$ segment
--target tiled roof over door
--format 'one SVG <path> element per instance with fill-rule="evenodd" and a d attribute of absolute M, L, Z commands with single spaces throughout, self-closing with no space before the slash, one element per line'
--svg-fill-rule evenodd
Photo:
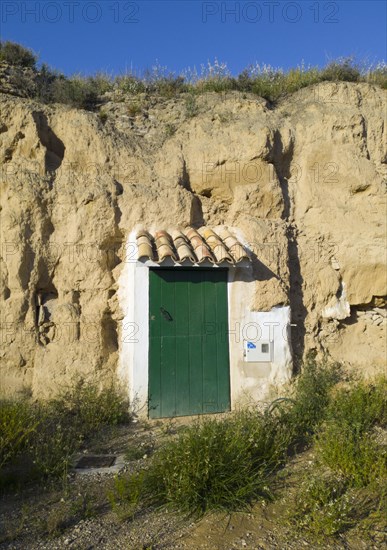
<path fill-rule="evenodd" d="M 208 227 L 203 227 L 197 230 L 191 227 L 181 230 L 173 230 L 169 232 L 163 230 L 155 231 L 153 234 L 146 230 L 141 230 L 137 232 L 138 260 L 149 260 L 160 263 L 167 259 L 180 263 L 186 262 L 195 263 L 201 263 L 207 261 L 217 265 L 226 263 L 235 265 L 249 258 L 244 247 L 232 233 L 227 228 L 222 227 L 215 230 Z"/>

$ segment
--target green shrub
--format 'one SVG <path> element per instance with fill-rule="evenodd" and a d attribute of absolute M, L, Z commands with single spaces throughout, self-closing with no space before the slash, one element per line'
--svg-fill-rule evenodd
<path fill-rule="evenodd" d="M 175 134 L 176 130 L 176 126 L 173 124 L 167 123 L 165 126 L 165 133 L 167 137 L 171 137 Z"/>
<path fill-rule="evenodd" d="M 112 509 L 121 520 L 133 519 L 136 513 L 141 509 L 144 489 L 144 472 L 141 472 L 125 476 L 121 475 L 115 477 L 113 489 L 109 491 L 107 495 Z"/>
<path fill-rule="evenodd" d="M 101 109 L 98 114 L 100 120 L 102 124 L 105 124 L 108 119 L 108 113 L 105 111 Z"/>
<path fill-rule="evenodd" d="M 67 474 L 73 453 L 79 448 L 82 441 L 82 434 L 78 434 L 75 423 L 69 422 L 69 419 L 61 416 L 57 410 L 49 404 L 43 404 L 38 406 L 37 415 L 40 425 L 30 442 L 27 452 L 27 458 L 31 459 L 33 465 L 30 474 L 31 479 L 64 477 Z"/>
<path fill-rule="evenodd" d="M 320 366 L 310 361 L 298 379 L 293 398 L 278 400 L 263 413 L 256 410 L 242 410 L 223 419 L 204 419 L 185 429 L 155 453 L 142 479 L 141 501 L 155 505 L 168 505 L 192 514 L 201 514 L 212 509 L 236 510 L 246 507 L 259 497 L 268 498 L 271 494 L 269 487 L 272 476 L 286 460 L 288 451 L 301 442 L 310 442 L 312 434 L 321 422 L 328 404 L 330 391 L 338 378 L 337 367 Z"/>
<path fill-rule="evenodd" d="M 99 390 L 96 385 L 79 380 L 70 388 L 64 391 L 58 398 L 45 402 L 35 404 L 27 401 L 21 402 L 2 402 L 0 410 L 0 470 L 15 457 L 19 458 L 27 471 L 23 482 L 46 477 L 65 477 L 75 451 L 79 450 L 85 439 L 89 438 L 105 426 L 118 424 L 129 420 L 127 401 L 117 389 L 113 386 Z M 9 479 L 13 480 L 12 474 Z M 6 478 L 3 485 L 7 483 Z"/>
<path fill-rule="evenodd" d="M 0 469 L 8 463 L 16 458 L 20 452 L 24 450 L 35 433 L 40 424 L 40 420 L 33 409 L 29 404 L 22 401 L 6 401 L 0 401 Z"/>
<path fill-rule="evenodd" d="M 52 415 L 62 419 L 65 424 L 69 426 L 74 426 L 78 433 L 86 437 L 98 430 L 107 425 L 115 425 L 125 422 L 129 420 L 128 407 L 127 401 L 119 390 L 112 385 L 101 390 L 94 384 L 88 383 L 82 379 L 78 379 L 69 389 L 63 391 L 58 398 L 51 401 L 50 406 L 53 412 Z"/>
<path fill-rule="evenodd" d="M 346 424 L 363 433 L 376 425 L 387 427 L 387 378 L 383 377 L 379 377 L 372 383 L 361 381 L 350 387 L 340 389 L 332 398 L 328 411 L 328 417 L 337 423 Z"/>
<path fill-rule="evenodd" d="M 116 77 L 115 82 L 116 87 L 121 91 L 127 94 L 134 95 L 138 94 L 143 93 L 147 90 L 146 84 L 138 78 L 130 74 L 120 75 L 120 76 Z"/>
<path fill-rule="evenodd" d="M 94 108 L 98 100 L 98 89 L 95 87 L 92 79 L 88 79 L 77 75 L 67 78 L 62 75 L 54 80 L 50 88 L 51 97 L 50 102 L 68 104 L 77 108 L 92 109 Z"/>
<path fill-rule="evenodd" d="M 39 100 L 45 103 L 58 103 L 67 104 L 78 108 L 91 109 L 95 108 L 101 96 L 107 92 L 113 90 L 113 81 L 109 76 L 103 73 L 98 73 L 94 76 L 88 77 L 84 77 L 80 75 L 75 75 L 67 77 L 56 71 L 51 70 L 47 65 L 43 64 L 36 76 L 36 86 L 37 90 L 36 95 Z"/>
<path fill-rule="evenodd" d="M 386 378 L 380 378 L 371 383 L 357 382 L 346 388 L 341 388 L 334 392 L 326 409 L 324 422 L 318 428 L 314 438 L 314 451 L 316 458 L 314 466 L 314 477 L 304 482 L 296 497 L 294 508 L 291 512 L 293 524 L 306 529 L 318 537 L 332 535 L 344 530 L 356 523 L 368 530 L 381 522 L 386 510 L 387 458 L 386 444 L 378 440 L 375 427 L 386 428 Z"/>
<path fill-rule="evenodd" d="M 153 450 L 151 446 L 145 447 L 130 446 L 126 451 L 125 454 L 125 461 L 129 462 L 132 461 L 138 460 L 149 453 Z"/>
<path fill-rule="evenodd" d="M 369 434 L 363 433 L 356 427 L 333 422 L 325 424 L 318 435 L 316 443 L 316 449 L 319 460 L 333 471 L 345 477 L 349 481 L 352 486 L 364 486 L 376 479 L 384 477 L 387 478 L 387 454 L 386 450 L 381 450 Z"/>
<path fill-rule="evenodd" d="M 143 498 L 156 505 L 168 505 L 193 514 L 201 514 L 208 510 L 218 509 L 233 510 L 244 508 L 259 496 L 270 497 L 268 478 L 283 461 L 286 450 L 277 437 L 276 422 L 268 415 L 252 411 L 243 411 L 223 420 L 205 419 L 186 429 L 156 453 L 143 479 Z"/>
<path fill-rule="evenodd" d="M 163 77 L 151 83 L 148 87 L 148 91 L 166 98 L 171 98 L 187 90 L 187 86 L 184 81 L 183 77 L 175 77 L 172 76 L 168 77 Z"/>
<path fill-rule="evenodd" d="M 95 93 L 96 91 L 97 96 L 101 96 L 104 94 L 113 90 L 113 80 L 111 76 L 106 73 L 100 72 L 93 76 L 87 77 L 86 78 L 90 86 L 94 87 Z"/>
<path fill-rule="evenodd" d="M 305 481 L 299 490 L 292 513 L 292 520 L 298 529 L 308 531 L 318 538 L 335 535 L 343 531 L 347 528 L 352 525 L 353 521 L 350 516 L 351 509 L 351 505 L 347 490 L 346 481 L 339 477 L 328 476 L 319 474 Z"/>
<path fill-rule="evenodd" d="M 214 78 L 210 77 L 198 82 L 195 87 L 199 89 L 201 93 L 210 92 L 215 92 L 219 93 L 224 92 L 235 90 L 237 89 L 237 85 L 235 79 L 229 77 L 219 78 Z"/>
<path fill-rule="evenodd" d="M 387 89 L 387 64 L 384 61 L 371 68 L 365 72 L 365 77 L 366 81 L 372 84 L 379 86 L 384 89 Z"/>
<path fill-rule="evenodd" d="M 35 68 L 37 60 L 37 55 L 31 50 L 22 46 L 22 45 L 10 41 L 0 42 L 0 61 L 4 61 L 12 65 L 24 67 Z"/>
<path fill-rule="evenodd" d="M 35 78 L 34 74 L 29 71 L 15 70 L 10 74 L 8 82 L 10 86 L 14 89 L 16 94 L 25 97 L 32 98 L 36 98 L 37 94 L 37 87 Z"/>
<path fill-rule="evenodd" d="M 321 75 L 319 69 L 315 68 L 311 68 L 307 70 L 302 70 L 300 67 L 295 69 L 290 69 L 286 74 L 284 81 L 283 89 L 283 93 L 290 94 L 295 92 L 300 89 L 310 85 L 318 83 L 321 79 Z"/>
<path fill-rule="evenodd" d="M 353 486 L 364 486 L 376 479 L 387 478 L 387 448 L 381 448 L 376 441 L 372 431 L 375 426 L 387 427 L 387 378 L 379 378 L 372 384 L 361 382 L 356 383 L 353 387 L 339 390 L 332 400 L 327 412 L 327 421 L 321 428 L 316 437 L 316 449 L 320 460 L 333 471 L 339 473 L 347 478 Z"/>
<path fill-rule="evenodd" d="M 37 74 L 35 79 L 36 91 L 36 98 L 40 101 L 44 103 L 51 103 L 53 100 L 53 89 L 54 83 L 56 79 L 65 78 L 59 72 L 51 70 L 46 64 L 42 64 L 41 68 Z"/>
<path fill-rule="evenodd" d="M 366 535 L 366 536 L 377 531 L 384 534 L 387 530 L 387 480 L 383 479 L 371 484 L 364 488 L 350 490 L 352 498 L 352 508 L 351 515 L 356 518 L 358 530 Z"/>
<path fill-rule="evenodd" d="M 361 74 L 359 69 L 354 62 L 353 58 L 349 57 L 330 62 L 322 71 L 321 80 L 334 81 L 340 81 L 357 82 L 361 79 Z"/>
<path fill-rule="evenodd" d="M 280 399 L 272 404 L 271 410 L 276 413 L 280 421 L 280 427 L 288 441 L 289 450 L 294 450 L 302 446 L 311 442 L 312 436 L 324 418 L 329 403 L 331 390 L 340 379 L 341 375 L 338 365 L 319 364 L 310 358 L 305 364 L 301 373 L 294 382 L 294 390 L 290 398 Z"/>

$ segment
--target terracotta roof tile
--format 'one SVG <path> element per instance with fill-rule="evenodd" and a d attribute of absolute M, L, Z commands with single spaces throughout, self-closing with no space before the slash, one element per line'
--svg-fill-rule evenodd
<path fill-rule="evenodd" d="M 173 242 L 171 237 L 166 231 L 162 230 L 156 232 L 154 237 L 157 251 L 158 261 L 162 262 L 165 258 L 170 257 L 175 261 L 179 261 L 178 260 L 177 254 L 175 254 Z"/>
<path fill-rule="evenodd" d="M 214 230 L 208 227 L 203 227 L 198 230 L 190 227 L 183 230 L 174 230 L 169 233 L 164 230 L 156 231 L 153 236 L 150 232 L 141 229 L 137 234 L 138 260 L 144 259 L 162 263 L 165 259 L 169 258 L 178 263 L 186 261 L 193 263 L 200 263 L 207 261 L 216 264 L 226 263 L 235 264 L 249 258 L 244 247 L 230 231 L 224 227 Z"/>

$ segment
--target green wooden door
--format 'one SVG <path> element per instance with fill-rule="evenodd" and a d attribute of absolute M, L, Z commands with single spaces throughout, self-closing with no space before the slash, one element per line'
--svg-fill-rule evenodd
<path fill-rule="evenodd" d="M 172 270 L 162 269 L 150 270 L 149 367 L 149 417 L 156 418 L 222 412 L 230 409 L 229 352 L 228 343 L 227 282 L 227 271 L 218 269 L 209 270 L 199 269 L 187 270 L 181 268 Z"/>

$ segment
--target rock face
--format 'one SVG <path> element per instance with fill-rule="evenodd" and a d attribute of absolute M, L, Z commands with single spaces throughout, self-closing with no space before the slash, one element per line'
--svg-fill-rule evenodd
<path fill-rule="evenodd" d="M 123 317 L 117 299 L 117 282 L 123 266 L 133 253 L 126 237 L 139 222 L 149 227 L 228 225 L 239 228 L 257 260 L 252 309 L 265 312 L 277 305 L 291 305 L 293 351 L 297 360 L 311 350 L 368 370 L 383 368 L 386 355 L 386 207 L 384 191 L 387 155 L 385 122 L 386 92 L 367 84 L 325 83 L 298 92 L 274 108 L 261 99 L 246 94 L 228 93 L 162 99 L 143 96 L 134 100 L 112 95 L 105 100 L 104 116 L 59 105 L 49 106 L 1 93 L 0 143 L 1 181 L 1 266 L 0 277 L 2 394 L 28 393 L 46 398 L 78 374 L 105 383 L 116 375 Z"/>

